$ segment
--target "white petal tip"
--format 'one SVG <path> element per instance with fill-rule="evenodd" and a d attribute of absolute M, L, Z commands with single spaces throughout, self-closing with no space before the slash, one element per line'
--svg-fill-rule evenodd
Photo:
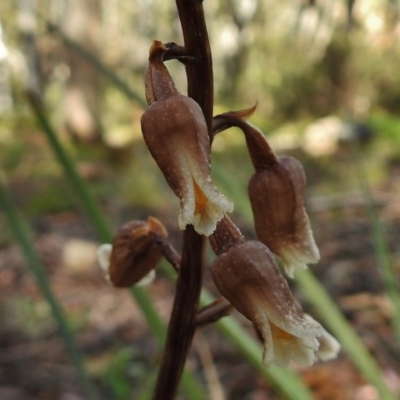
<path fill-rule="evenodd" d="M 139 281 L 136 284 L 136 286 L 140 286 L 142 287 L 147 286 L 153 282 L 155 280 L 156 274 L 155 270 L 153 269 L 148 273 Z"/>
<path fill-rule="evenodd" d="M 101 244 L 97 250 L 97 257 L 98 263 L 100 267 L 104 272 L 108 273 L 109 268 L 110 264 L 110 257 L 112 249 L 112 245 L 110 244 Z"/>
<path fill-rule="evenodd" d="M 340 352 L 341 346 L 337 340 L 331 335 L 326 331 L 324 330 L 323 334 L 318 340 L 320 344 L 319 348 L 316 353 L 317 357 L 322 361 L 328 361 L 336 358 Z"/>
<path fill-rule="evenodd" d="M 295 245 L 285 247 L 285 248 L 280 251 L 278 257 L 281 259 L 285 269 L 286 274 L 291 278 L 294 278 L 294 272 L 297 270 L 307 270 L 307 264 L 314 264 L 318 262 L 319 258 L 319 253 L 316 247 L 312 252 L 306 251 L 296 247 Z"/>

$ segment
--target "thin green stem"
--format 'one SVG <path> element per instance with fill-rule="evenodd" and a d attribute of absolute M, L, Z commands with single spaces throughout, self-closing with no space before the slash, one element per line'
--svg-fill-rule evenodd
<path fill-rule="evenodd" d="M 100 398 L 96 387 L 92 381 L 86 368 L 84 362 L 82 355 L 75 341 L 74 336 L 69 326 L 67 319 L 61 306 L 53 293 L 45 271 L 39 257 L 34 249 L 28 228 L 14 206 L 12 200 L 5 187 L 0 176 L 0 204 L 3 210 L 15 237 L 20 245 L 29 266 L 43 295 L 51 308 L 52 314 L 56 321 L 68 352 L 79 374 L 79 377 L 87 395 L 91 400 L 95 400 Z"/>

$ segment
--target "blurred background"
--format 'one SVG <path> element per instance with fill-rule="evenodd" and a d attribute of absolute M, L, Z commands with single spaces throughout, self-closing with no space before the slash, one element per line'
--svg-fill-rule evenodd
<path fill-rule="evenodd" d="M 150 334 L 142 313 L 127 291 L 110 288 L 97 268 L 96 249 L 102 241 L 78 191 L 65 172 L 65 166 L 46 128 L 54 135 L 113 229 L 132 219 L 160 218 L 167 227 L 173 244 L 180 249 L 181 236 L 177 224 L 178 203 L 146 149 L 141 136 L 140 117 L 145 108 L 143 74 L 152 39 L 183 44 L 175 3 L 171 0 L 17 0 L 0 2 L 0 172 L 14 206 L 31 231 L 31 240 L 57 299 L 66 312 L 71 330 L 102 399 L 148 399 L 162 351 Z M 321 262 L 311 268 L 371 354 L 387 387 L 400 397 L 400 348 L 395 326 L 400 264 L 400 73 L 400 3 L 392 0 L 208 0 L 204 2 L 213 56 L 215 81 L 215 114 L 258 104 L 251 122 L 261 128 L 276 153 L 293 155 L 303 163 L 308 180 L 306 205 L 321 253 Z M 11 400 L 49 399 L 78 400 L 87 398 L 61 338 L 50 306 L 32 274 L 6 217 L 10 212 L 0 208 L 0 399 Z M 213 400 L 236 399 L 262 400 L 286 398 L 274 386 L 259 377 L 233 346 L 226 343 L 213 327 L 206 327 L 196 338 L 188 364 L 206 392 L 205 398 Z M 247 201 L 247 183 L 253 172 L 242 134 L 233 128 L 218 135 L 213 143 L 212 172 L 218 187 L 236 204 L 232 217 L 248 238 L 254 238 L 251 210 Z M 305 369 L 294 368 L 316 399 L 345 399 L 372 400 L 384 398 L 355 365 L 354 359 L 343 354 L 337 360 Z M 148 292 L 163 320 L 167 322 L 173 299 L 173 285 L 162 270 Z M 186 93 L 186 77 L 183 65 L 169 60 L 168 67 L 182 93 Z M 292 287 L 308 312 L 313 313 L 312 301 L 294 283 Z M 211 291 L 216 292 L 207 273 L 204 281 Z"/>

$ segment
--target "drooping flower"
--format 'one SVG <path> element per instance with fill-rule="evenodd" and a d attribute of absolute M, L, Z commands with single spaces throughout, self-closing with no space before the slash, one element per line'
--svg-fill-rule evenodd
<path fill-rule="evenodd" d="M 303 204 L 306 181 L 304 170 L 300 162 L 293 157 L 283 156 L 278 157 L 270 147 L 266 139 L 260 130 L 243 119 L 254 112 L 254 108 L 223 114 L 214 118 L 214 130 L 218 132 L 231 126 L 237 126 L 243 130 L 255 171 L 249 182 L 248 191 L 254 217 L 256 233 L 260 241 L 267 245 L 271 251 L 281 259 L 287 273 L 292 278 L 296 269 L 305 269 L 309 263 L 317 263 L 320 257 L 312 232 L 309 218 Z"/>
<path fill-rule="evenodd" d="M 295 269 L 305 269 L 308 263 L 314 263 L 318 262 L 320 255 L 313 236 L 309 219 L 303 204 L 305 183 L 305 175 L 301 164 L 295 158 L 283 156 L 277 158 L 276 163 L 265 169 L 256 170 L 249 183 L 248 190 L 254 216 L 255 226 L 258 238 L 280 257 L 288 275 L 293 278 Z"/>
<path fill-rule="evenodd" d="M 150 50 L 149 64 L 145 75 L 146 97 L 150 106 L 141 119 L 141 123 L 144 139 L 149 150 L 164 175 L 167 182 L 180 201 L 179 227 L 183 230 L 188 224 L 192 224 L 198 233 L 208 236 L 214 231 L 217 221 L 221 220 L 225 212 L 233 212 L 233 203 L 217 190 L 210 177 L 210 142 L 206 122 L 200 106 L 192 99 L 178 93 L 170 75 L 162 60 L 166 49 L 162 43 L 155 41 Z"/>
<path fill-rule="evenodd" d="M 245 241 L 238 230 L 233 227 L 231 222 L 226 217 L 217 224 L 217 229 L 210 238 L 210 243 L 218 256 L 214 261 L 211 267 L 212 277 L 218 289 L 235 308 L 252 322 L 263 341 L 264 345 L 262 360 L 265 365 L 270 365 L 273 360 L 280 366 L 287 366 L 290 360 L 302 366 L 309 366 L 318 358 L 327 358 L 335 356 L 340 348 L 332 344 L 336 340 L 324 330 L 320 324 L 304 313 L 300 306 L 293 296 L 270 250 L 262 243 L 255 241 Z M 319 354 L 320 340 L 328 345 Z"/>
<path fill-rule="evenodd" d="M 104 244 L 99 247 L 98 252 L 98 258 L 100 266 L 106 273 L 107 277 L 114 286 L 119 287 L 129 287 L 135 284 L 144 285 L 150 283 L 155 277 L 155 268 L 163 256 L 154 239 L 155 237 L 166 238 L 168 235 L 166 230 L 160 221 L 153 217 L 149 217 L 147 222 L 143 221 L 131 221 L 125 224 L 119 229 L 114 237 L 112 244 Z"/>

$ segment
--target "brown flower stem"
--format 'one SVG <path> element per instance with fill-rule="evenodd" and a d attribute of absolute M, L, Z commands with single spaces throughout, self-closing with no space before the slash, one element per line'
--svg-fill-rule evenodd
<path fill-rule="evenodd" d="M 153 235 L 152 234 L 152 239 L 153 241 L 158 247 L 165 258 L 172 266 L 175 270 L 175 271 L 179 272 L 181 263 L 181 257 L 180 255 L 170 243 L 167 239 L 159 236 Z"/>
<path fill-rule="evenodd" d="M 226 113 L 219 114 L 213 117 L 212 131 L 214 136 L 218 133 L 228 129 L 236 124 L 238 120 L 243 120 L 248 118 L 252 116 L 257 107 L 257 102 L 255 105 L 249 108 L 241 110 L 225 112 Z"/>
<path fill-rule="evenodd" d="M 249 109 L 226 113 L 215 116 L 213 120 L 213 135 L 223 131 L 232 127 L 237 127 L 241 129 L 245 136 L 248 149 L 256 171 L 261 171 L 270 167 L 278 164 L 278 159 L 276 155 L 269 145 L 265 137 L 261 131 L 243 119 L 244 118 L 250 116 L 253 112 L 255 108 L 254 107 Z"/>
<path fill-rule="evenodd" d="M 196 327 L 196 319 L 202 282 L 205 242 L 204 237 L 196 233 L 193 226 L 188 226 L 184 232 L 183 243 L 182 260 L 176 287 L 175 299 L 168 330 L 166 343 L 154 394 L 152 400 L 173 400 L 176 395 L 184 366 Z M 211 53 L 201 0 L 176 0 L 180 20 L 183 32 L 184 46 L 187 52 L 185 64 L 188 81 L 188 96 L 192 97 L 200 106 L 204 114 L 207 123 L 210 141 L 211 137 L 213 106 L 213 77 Z"/>
<path fill-rule="evenodd" d="M 196 317 L 196 326 L 199 327 L 216 321 L 225 316 L 229 315 L 233 308 L 226 298 L 220 297 L 210 304 L 203 308 L 199 311 Z"/>
<path fill-rule="evenodd" d="M 204 15 L 202 1 L 198 0 L 176 0 L 178 11 L 183 33 L 185 47 L 189 56 L 194 57 L 185 63 L 188 82 L 188 96 L 193 98 L 199 104 L 203 111 L 207 124 L 211 139 L 211 132 L 213 109 L 213 80 L 212 59 L 207 30 Z"/>
<path fill-rule="evenodd" d="M 198 235 L 194 230 L 193 226 L 189 225 L 185 231 L 183 245 L 182 264 L 177 281 L 175 298 L 162 361 L 154 394 L 152 400 L 171 400 L 175 399 L 183 369 L 196 327 L 195 321 L 197 313 L 202 279 L 202 273 L 204 261 L 204 238 Z"/>
<path fill-rule="evenodd" d="M 173 42 L 167 42 L 169 43 L 164 43 L 164 44 L 167 49 L 167 50 L 164 55 L 163 60 L 164 61 L 175 59 L 185 64 L 190 60 L 192 60 L 195 58 L 188 55 L 187 50 L 184 46 L 181 46 Z"/>

